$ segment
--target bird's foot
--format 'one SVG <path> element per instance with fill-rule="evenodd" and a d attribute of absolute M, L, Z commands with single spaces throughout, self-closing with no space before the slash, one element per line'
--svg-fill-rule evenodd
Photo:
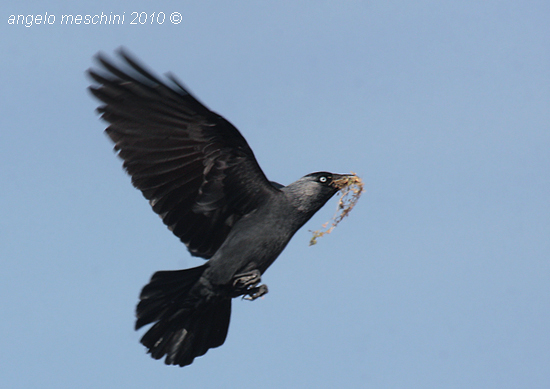
<path fill-rule="evenodd" d="M 251 288 L 248 289 L 246 294 L 244 296 L 243 294 L 243 299 L 247 300 L 252 301 L 268 293 L 268 289 L 267 285 L 263 284 L 257 287 Z"/>
<path fill-rule="evenodd" d="M 269 291 L 266 285 L 258 285 L 261 281 L 261 275 L 260 271 L 256 269 L 245 273 L 239 274 L 234 276 L 233 281 L 233 289 L 234 293 L 233 297 L 241 296 L 245 299 L 252 301 L 264 295 Z"/>

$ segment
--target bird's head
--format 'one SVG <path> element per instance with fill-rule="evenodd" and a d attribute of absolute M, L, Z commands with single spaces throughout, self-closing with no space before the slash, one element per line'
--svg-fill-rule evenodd
<path fill-rule="evenodd" d="M 312 215 L 317 211 L 333 196 L 342 188 L 337 184 L 350 175 L 344 175 L 326 172 L 316 172 L 307 175 L 287 186 L 283 190 L 287 195 L 292 203 L 300 211 Z"/>

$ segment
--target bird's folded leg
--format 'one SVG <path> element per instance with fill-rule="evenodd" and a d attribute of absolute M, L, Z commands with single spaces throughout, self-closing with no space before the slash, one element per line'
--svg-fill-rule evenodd
<path fill-rule="evenodd" d="M 233 287 L 239 289 L 246 288 L 257 285 L 261 280 L 261 275 L 260 271 L 256 269 L 245 273 L 235 275 L 233 279 Z"/>
<path fill-rule="evenodd" d="M 233 297 L 243 295 L 243 298 L 252 301 L 268 293 L 268 289 L 266 285 L 258 285 L 261 281 L 261 274 L 259 270 L 253 270 L 248 272 L 240 274 L 234 276 L 233 281 Z"/>

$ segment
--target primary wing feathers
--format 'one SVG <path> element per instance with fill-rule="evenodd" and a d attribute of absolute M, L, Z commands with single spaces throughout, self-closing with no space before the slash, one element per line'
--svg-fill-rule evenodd
<path fill-rule="evenodd" d="M 167 78 L 173 83 L 169 86 L 152 75 L 126 54 L 119 52 L 126 63 L 123 71 L 98 54 L 98 59 L 105 73 L 89 70 L 90 75 L 100 86 L 90 87 L 91 92 L 105 104 L 97 109 L 110 125 L 105 131 L 115 144 L 115 149 L 124 161 L 123 166 L 132 178 L 132 182 L 150 202 L 153 209 L 174 234 L 185 244 L 193 255 L 210 258 L 223 242 L 235 222 L 279 190 L 266 179 L 245 139 L 233 125 L 201 104 L 171 74 Z"/>

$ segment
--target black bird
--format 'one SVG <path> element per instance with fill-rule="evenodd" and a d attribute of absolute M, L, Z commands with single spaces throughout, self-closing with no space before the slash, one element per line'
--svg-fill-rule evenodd
<path fill-rule="evenodd" d="M 182 366 L 191 364 L 195 358 L 224 343 L 228 331 L 232 298 L 240 296 L 253 300 L 267 293 L 267 286 L 260 284 L 261 276 L 283 250 L 291 238 L 339 189 L 333 182 L 346 176 L 325 172 L 311 173 L 287 186 L 271 182 L 265 177 L 245 139 L 232 124 L 200 103 L 174 76 L 167 74 L 167 83 L 152 75 L 121 49 L 119 53 L 125 63 L 117 67 L 99 53 L 96 57 L 101 66 L 100 70 L 89 70 L 89 75 L 98 84 L 90 87 L 91 93 L 104 103 L 97 110 L 109 125 L 106 130 L 135 187 L 139 189 L 170 230 L 185 244 L 192 255 L 208 259 L 204 265 L 186 270 L 156 272 L 141 292 L 136 314 L 136 330 L 148 324 L 154 323 L 141 339 L 154 359 L 165 357 L 165 363 Z"/>

